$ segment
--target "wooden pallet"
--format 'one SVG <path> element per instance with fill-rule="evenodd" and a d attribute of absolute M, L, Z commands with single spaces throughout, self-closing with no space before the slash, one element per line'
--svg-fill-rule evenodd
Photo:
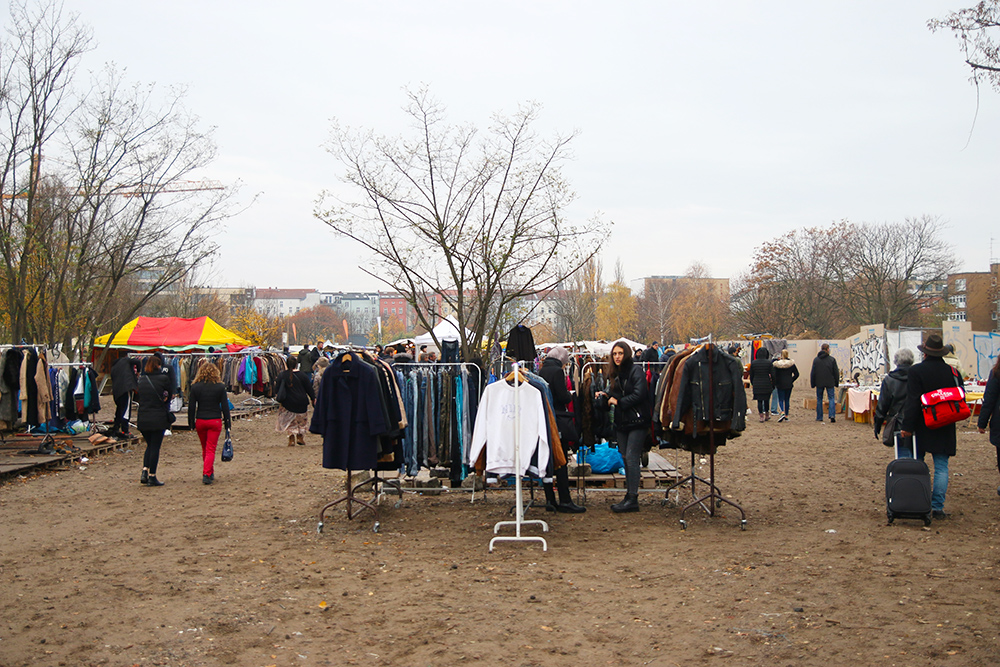
<path fill-rule="evenodd" d="M 58 453 L 50 455 L 22 454 L 23 451 L 37 449 L 45 436 L 33 434 L 31 435 L 17 435 L 8 437 L 4 445 L 0 446 L 0 481 L 8 477 L 36 469 L 57 469 L 71 466 L 82 457 L 96 456 L 112 451 L 128 447 L 139 440 L 137 434 L 131 437 L 95 444 L 90 443 L 88 439 L 89 434 L 81 434 L 73 436 L 66 434 L 52 434 L 57 443 L 67 443 L 80 450 L 62 454 Z"/>

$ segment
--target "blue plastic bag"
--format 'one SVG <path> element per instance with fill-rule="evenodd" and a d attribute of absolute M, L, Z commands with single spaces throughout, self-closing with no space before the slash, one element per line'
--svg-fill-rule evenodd
<path fill-rule="evenodd" d="M 621 453 L 616 449 L 609 446 L 607 442 L 603 442 L 596 445 L 592 451 L 587 448 L 580 448 L 577 455 L 578 459 L 581 463 L 590 463 L 592 473 L 602 474 L 618 472 L 624 468 L 624 462 Z"/>

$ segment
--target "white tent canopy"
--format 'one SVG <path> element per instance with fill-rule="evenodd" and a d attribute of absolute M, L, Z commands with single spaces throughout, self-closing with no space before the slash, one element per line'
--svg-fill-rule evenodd
<path fill-rule="evenodd" d="M 433 332 L 439 341 L 460 341 L 460 331 L 457 319 L 453 316 L 448 316 L 433 328 Z M 418 336 L 414 339 L 414 344 L 418 348 L 422 345 L 434 346 L 434 341 L 430 331 Z M 467 338 L 471 339 L 475 336 L 470 330 L 466 329 Z"/>

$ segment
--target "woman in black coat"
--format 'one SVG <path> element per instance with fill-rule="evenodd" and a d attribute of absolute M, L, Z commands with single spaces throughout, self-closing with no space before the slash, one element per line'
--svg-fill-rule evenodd
<path fill-rule="evenodd" d="M 140 483 L 149 486 L 161 486 L 165 483 L 158 480 L 156 475 L 160 450 L 165 432 L 173 421 L 169 408 L 171 383 L 169 375 L 162 372 L 162 364 L 158 357 L 152 356 L 147 359 L 144 369 L 144 374 L 137 383 L 137 391 L 138 409 L 137 426 L 146 443 Z"/>
<path fill-rule="evenodd" d="M 538 374 L 546 381 L 553 396 L 553 408 L 561 442 L 565 451 L 567 443 L 578 439 L 575 427 L 574 415 L 568 410 L 573 398 L 566 385 L 566 377 L 563 367 L 569 360 L 569 353 L 564 347 L 555 347 L 545 356 Z M 567 513 L 583 513 L 587 509 L 573 502 L 569 486 L 568 467 L 563 466 L 555 470 L 554 474 L 559 494 L 559 501 L 557 504 L 552 482 L 542 482 L 546 498 L 546 510 Z"/>
<path fill-rule="evenodd" d="M 298 361 L 295 356 L 289 356 L 286 361 L 287 369 L 279 374 L 275 381 L 275 390 L 277 395 L 283 395 L 279 402 L 280 406 L 277 417 L 276 432 L 282 432 L 288 434 L 288 446 L 304 445 L 304 435 L 309 429 L 309 423 L 307 415 L 309 405 L 315 403 L 315 397 L 310 376 L 306 372 L 296 371 Z"/>
<path fill-rule="evenodd" d="M 757 402 L 757 407 L 759 415 L 759 421 L 763 422 L 770 419 L 770 401 L 774 386 L 774 366 L 769 352 L 766 348 L 760 347 L 755 358 L 750 365 L 749 375 L 753 391 L 753 397 Z"/>
<path fill-rule="evenodd" d="M 651 422 L 651 406 L 648 396 L 645 374 L 640 366 L 634 364 L 630 347 L 623 340 L 613 344 L 610 374 L 610 391 L 606 394 L 599 392 L 600 399 L 608 395 L 607 403 L 615 408 L 614 421 L 618 448 L 623 454 L 626 476 L 626 496 L 622 501 L 611 506 L 612 511 L 618 513 L 639 511 L 638 490 L 640 470 L 640 461 Z"/>
<path fill-rule="evenodd" d="M 988 425 L 990 443 L 996 447 L 997 454 L 998 470 L 1000 470 L 1000 356 L 990 373 L 986 385 L 980 413 L 978 420 L 978 429 L 980 433 L 985 433 Z M 1000 494 L 1000 487 L 998 487 L 997 493 Z"/>
<path fill-rule="evenodd" d="M 918 457 L 923 460 L 926 453 L 931 453 L 934 461 L 934 473 L 931 504 L 933 518 L 945 518 L 944 505 L 948 482 L 949 457 L 956 455 L 956 425 L 952 424 L 931 430 L 925 425 L 920 399 L 923 394 L 942 388 L 961 386 L 961 381 L 954 370 L 942 358 L 951 350 L 951 346 L 944 346 L 942 337 L 938 334 L 931 334 L 923 345 L 918 346 L 925 358 L 922 362 L 911 367 L 907 379 L 907 391 L 901 433 L 901 438 L 916 436 L 915 445 Z"/>

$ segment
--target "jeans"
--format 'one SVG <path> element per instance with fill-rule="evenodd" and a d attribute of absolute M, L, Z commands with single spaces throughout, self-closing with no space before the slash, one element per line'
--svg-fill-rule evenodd
<path fill-rule="evenodd" d="M 626 482 L 626 494 L 637 498 L 640 476 L 640 463 L 648 427 L 625 432 L 618 431 L 616 435 L 618 447 L 624 458 Z"/>
<path fill-rule="evenodd" d="M 835 398 L 834 400 L 835 387 L 816 387 L 817 406 L 816 409 L 817 421 L 822 421 L 823 416 L 822 412 L 823 404 L 823 398 L 824 390 L 827 395 L 829 403 L 829 416 L 831 420 L 835 419 Z"/>
<path fill-rule="evenodd" d="M 203 463 L 203 475 L 212 475 L 214 472 L 214 466 L 215 454 L 222 429 L 222 419 L 196 419 L 195 426 L 198 435 L 201 442 Z"/>
<path fill-rule="evenodd" d="M 932 453 L 934 465 L 934 470 L 931 501 L 932 511 L 944 511 L 945 498 L 948 486 L 948 479 L 949 455 Z M 920 451 L 919 456 L 920 460 L 924 460 L 925 452 Z"/>
<path fill-rule="evenodd" d="M 776 390 L 779 411 L 786 415 L 789 413 L 789 408 L 791 388 L 785 389 L 779 389 Z"/>

